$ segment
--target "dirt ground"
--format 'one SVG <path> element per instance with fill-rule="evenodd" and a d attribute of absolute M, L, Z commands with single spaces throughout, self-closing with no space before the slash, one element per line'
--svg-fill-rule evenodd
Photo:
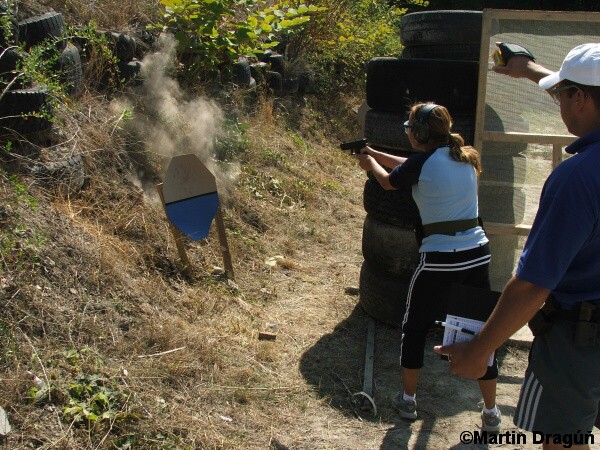
<path fill-rule="evenodd" d="M 310 394 L 306 400 L 305 410 L 293 417 L 279 417 L 271 426 L 271 448 L 286 449 L 414 449 L 521 448 L 542 448 L 534 444 L 532 435 L 526 432 L 520 441 L 504 439 L 501 445 L 474 445 L 461 442 L 461 434 L 480 430 L 481 397 L 476 383 L 449 374 L 447 363 L 434 354 L 432 347 L 441 342 L 441 334 L 434 332 L 428 338 L 425 367 L 423 371 L 417 396 L 419 418 L 414 422 L 404 421 L 392 410 L 390 402 L 401 383 L 399 356 L 400 330 L 377 322 L 374 355 L 374 398 L 377 408 L 377 415 L 352 404 L 351 395 L 362 390 L 367 332 L 369 318 L 358 305 L 358 297 L 346 294 L 345 288 L 357 285 L 362 256 L 360 250 L 361 226 L 365 214 L 356 214 L 349 224 L 341 224 L 339 232 L 331 232 L 330 236 L 339 236 L 341 242 L 334 241 L 298 252 L 295 257 L 303 269 L 295 274 L 272 273 L 280 300 L 265 314 L 278 324 L 278 338 L 275 344 L 284 354 L 280 367 L 282 380 L 297 379 L 298 385 L 306 385 Z M 499 350 L 500 376 L 498 386 L 497 403 L 503 415 L 503 431 L 519 433 L 512 420 L 527 361 L 527 344 L 513 341 Z"/>
<path fill-rule="evenodd" d="M 215 279 L 212 286 L 203 278 L 184 282 L 171 274 L 170 260 L 176 255 L 165 229 L 154 231 L 151 214 L 115 219 L 114 223 L 134 223 L 126 233 L 114 237 L 112 222 L 107 222 L 108 236 L 103 236 L 94 216 L 60 214 L 49 210 L 36 221 L 57 218 L 43 262 L 52 260 L 51 279 L 32 275 L 34 281 L 11 294 L 11 303 L 54 318 L 46 324 L 50 340 L 62 335 L 64 322 L 81 324 L 74 333 L 77 344 L 112 358 L 104 367 L 85 367 L 91 373 L 111 371 L 134 391 L 140 420 L 118 436 L 137 434 L 142 444 L 129 446 L 124 439 L 119 447 L 105 435 L 88 437 L 89 445 L 83 447 L 80 428 L 72 432 L 58 418 L 59 405 L 46 409 L 20 399 L 31 386 L 30 379 L 15 382 L 13 389 L 0 388 L 0 402 L 8 412 L 14 431 L 2 448 L 91 449 L 109 448 L 162 449 L 329 449 L 398 449 L 539 448 L 527 432 L 516 441 L 518 431 L 511 422 L 527 362 L 527 348 L 510 343 L 499 350 L 500 373 L 497 402 L 504 416 L 503 429 L 509 435 L 499 444 L 477 445 L 461 442 L 461 437 L 480 430 L 481 397 L 476 383 L 450 375 L 447 363 L 434 354 L 433 346 L 441 342 L 441 334 L 431 333 L 426 348 L 426 361 L 417 395 L 419 419 L 411 423 L 400 418 L 389 403 L 402 384 L 399 364 L 400 330 L 376 323 L 373 374 L 376 415 L 352 403 L 353 395 L 363 389 L 365 353 L 369 318 L 360 308 L 358 296 L 349 294 L 348 287 L 357 287 L 363 259 L 361 245 L 365 214 L 362 198 L 365 176 L 353 163 L 351 167 L 324 153 L 327 162 L 310 165 L 312 158 L 303 154 L 298 159 L 308 173 L 326 173 L 316 184 L 327 185 L 306 208 L 273 207 L 265 201 L 243 203 L 242 188 L 237 206 L 260 231 L 245 234 L 250 248 L 235 230 L 235 208 L 228 212 L 236 289 Z M 147 250 L 145 243 L 153 240 L 171 246 L 168 251 L 154 250 L 145 261 L 129 249 Z M 267 270 L 261 262 L 264 254 L 285 256 L 284 264 Z M 200 271 L 203 251 L 211 250 L 206 243 L 190 246 L 190 252 Z M 52 342 L 43 353 L 61 355 L 64 346 Z M 259 341 L 256 331 L 275 332 L 276 340 Z M 24 363 L 9 376 L 16 379 L 30 366 Z M 80 267 L 91 267 L 89 280 L 78 276 Z M 333 171 L 340 180 L 325 172 L 320 164 Z M 145 357 L 163 352 L 167 354 L 153 360 Z M 121 298 L 121 292 L 131 292 L 131 298 Z M 69 375 L 59 367 L 52 373 Z M 35 282 L 53 289 L 37 289 Z M 168 352 L 186 346 L 186 352 Z M 74 300 L 73 292 L 86 297 Z M 119 257 L 132 252 L 132 259 Z M 164 275 L 157 267 L 170 269 Z M 21 318 L 21 308 L 12 314 Z M 21 290 L 29 295 L 16 297 Z M 35 344 L 46 345 L 42 338 Z M 103 245 L 96 246 L 99 236 Z"/>

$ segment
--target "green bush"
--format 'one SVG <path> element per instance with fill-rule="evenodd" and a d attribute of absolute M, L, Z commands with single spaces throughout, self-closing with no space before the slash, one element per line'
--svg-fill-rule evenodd
<path fill-rule="evenodd" d="M 365 66 L 371 58 L 381 56 L 398 56 L 402 49 L 399 30 L 399 22 L 406 10 L 388 6 L 386 0 L 365 0 L 336 2 L 332 0 L 322 0 L 323 7 L 327 8 L 327 14 L 316 20 L 296 41 L 292 47 L 298 49 L 296 57 L 304 56 L 314 69 L 319 80 L 318 85 L 340 88 L 363 86 L 366 76 Z"/>
<path fill-rule="evenodd" d="M 81 57 L 84 62 L 84 80 L 89 88 L 104 90 L 116 88 L 120 83 L 116 68 L 117 60 L 105 34 L 99 32 L 96 23 L 92 21 L 85 26 L 77 27 L 67 27 L 65 35 L 59 38 L 47 39 L 32 47 L 26 52 L 23 48 L 21 52 L 23 58 L 17 68 L 15 76 L 20 77 L 25 83 L 44 87 L 50 94 L 50 98 L 55 108 L 60 104 L 68 103 L 66 99 L 69 87 L 65 85 L 58 70 L 60 53 L 57 44 L 57 40 L 66 40 L 80 43 L 80 51 Z"/>
<path fill-rule="evenodd" d="M 242 56 L 257 55 L 278 44 L 278 37 L 286 35 L 291 35 L 310 21 L 310 15 L 322 11 L 321 7 L 281 1 L 265 8 L 265 2 L 258 0 L 160 0 L 164 8 L 163 22 L 155 25 L 163 31 L 172 33 L 178 42 L 178 59 L 185 66 L 188 73 L 193 74 L 201 81 L 210 80 L 216 71 L 223 72 L 227 76 L 233 62 Z"/>

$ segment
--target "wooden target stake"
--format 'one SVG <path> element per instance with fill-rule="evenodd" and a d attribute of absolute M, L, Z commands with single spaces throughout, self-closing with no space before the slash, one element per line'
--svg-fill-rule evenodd
<path fill-rule="evenodd" d="M 215 217 L 220 244 L 220 248 L 222 253 L 225 269 L 229 277 L 233 280 L 234 276 L 233 266 L 231 257 L 226 236 L 226 232 L 222 212 L 220 206 L 218 207 Z"/>
<path fill-rule="evenodd" d="M 156 187 L 161 200 L 161 202 L 167 218 L 168 226 L 172 234 L 175 241 L 176 247 L 179 254 L 181 260 L 184 266 L 184 270 L 187 274 L 190 271 L 191 267 L 189 259 L 183 242 L 182 235 L 178 230 L 172 223 L 166 214 L 166 205 L 163 193 L 163 183 L 159 183 Z"/>
<path fill-rule="evenodd" d="M 228 277 L 234 280 L 235 278 L 231 255 L 228 244 L 222 212 L 220 206 L 217 210 L 215 217 L 215 221 L 219 238 L 220 246 L 226 273 L 228 274 Z M 179 256 L 184 266 L 184 272 L 189 272 L 191 268 L 191 264 L 184 246 L 183 240 L 183 236 L 179 231 L 172 223 L 167 216 L 167 220 L 169 228 L 173 236 Z M 166 205 L 163 193 L 163 184 L 159 183 L 156 187 L 166 216 Z"/>
<path fill-rule="evenodd" d="M 186 236 L 193 240 L 198 240 L 208 238 L 213 220 L 215 221 L 219 238 L 220 247 L 226 272 L 230 279 L 234 277 L 232 262 L 226 236 L 225 226 L 218 196 L 216 180 L 212 173 L 195 154 L 187 154 L 173 157 L 167 169 L 164 180 L 158 187 L 159 193 L 181 258 L 186 266 L 190 266 L 183 244 L 182 237 Z"/>

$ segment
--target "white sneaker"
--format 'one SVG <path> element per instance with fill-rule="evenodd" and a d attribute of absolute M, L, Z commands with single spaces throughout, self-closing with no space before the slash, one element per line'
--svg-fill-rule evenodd
<path fill-rule="evenodd" d="M 500 411 L 501 410 L 497 409 L 497 414 L 489 414 L 482 411 L 481 415 L 482 421 L 482 430 L 493 433 L 498 433 L 500 430 L 501 420 L 501 416 Z"/>
<path fill-rule="evenodd" d="M 399 412 L 401 417 L 407 419 L 413 420 L 417 419 L 416 404 L 415 400 L 409 401 L 403 400 L 403 392 L 398 392 L 392 401 L 392 406 Z"/>

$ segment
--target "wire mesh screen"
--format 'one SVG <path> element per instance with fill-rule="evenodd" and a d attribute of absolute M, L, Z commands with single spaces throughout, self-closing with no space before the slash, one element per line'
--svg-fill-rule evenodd
<path fill-rule="evenodd" d="M 554 104 L 549 95 L 541 95 L 539 86 L 525 80 L 511 78 L 497 74 L 490 70 L 487 77 L 486 102 L 496 113 L 486 117 L 485 129 L 491 131 L 527 132 L 541 134 L 564 134 L 568 133 L 560 117 L 559 108 Z M 559 70 L 563 59 L 572 48 L 580 44 L 600 41 L 600 22 L 578 21 L 560 21 L 561 13 L 555 13 L 550 20 L 531 20 L 525 15 L 511 19 L 492 19 L 488 56 L 488 65 L 491 70 L 492 63 L 489 56 L 496 47 L 494 42 L 510 42 L 522 45 L 531 51 L 536 57 L 538 62 L 552 70 Z"/>
<path fill-rule="evenodd" d="M 560 116 L 559 107 L 535 84 L 527 80 L 510 78 L 491 71 L 492 62 L 489 56 L 496 47 L 495 42 L 505 42 L 518 43 L 530 50 L 541 64 L 552 70 L 558 70 L 566 54 L 575 46 L 583 43 L 600 41 L 600 22 L 590 20 L 594 13 L 588 14 L 580 20 L 562 20 L 566 13 L 548 13 L 545 19 L 534 19 L 525 11 L 513 12 L 514 17 L 491 18 L 488 54 L 482 53 L 488 65 L 485 95 L 485 108 L 484 131 L 528 133 L 547 135 L 565 135 L 569 134 Z M 491 222 L 530 225 L 534 218 L 542 185 L 552 169 L 552 146 L 539 144 L 492 142 L 484 139 L 481 150 L 484 170 L 481 180 L 483 202 L 481 214 Z"/>
<path fill-rule="evenodd" d="M 564 58 L 573 47 L 587 42 L 600 42 L 600 13 L 578 13 L 527 11 L 485 10 L 484 15 L 484 26 L 482 32 L 482 49 L 488 44 L 487 53 L 482 51 L 480 64 L 486 65 L 484 85 L 480 79 L 480 93 L 485 92 L 485 108 L 482 132 L 478 142 L 482 155 L 483 171 L 480 182 L 480 214 L 484 222 L 517 225 L 531 225 L 537 211 L 542 187 L 553 167 L 553 145 L 522 142 L 502 142 L 502 136 L 489 133 L 532 133 L 538 135 L 570 135 L 561 119 L 559 106 L 554 103 L 550 96 L 529 80 L 513 78 L 495 73 L 491 69 L 493 63 L 490 56 L 496 48 L 495 42 L 508 42 L 522 45 L 532 52 L 539 63 L 553 71 L 559 70 Z M 496 258 L 496 266 L 492 257 L 492 278 L 499 278 L 500 287 L 509 278 L 525 241 L 524 237 L 512 236 L 508 234 L 492 238 L 492 251 Z M 566 143 L 564 137 L 558 142 Z M 477 119 L 481 122 L 481 111 Z"/>

